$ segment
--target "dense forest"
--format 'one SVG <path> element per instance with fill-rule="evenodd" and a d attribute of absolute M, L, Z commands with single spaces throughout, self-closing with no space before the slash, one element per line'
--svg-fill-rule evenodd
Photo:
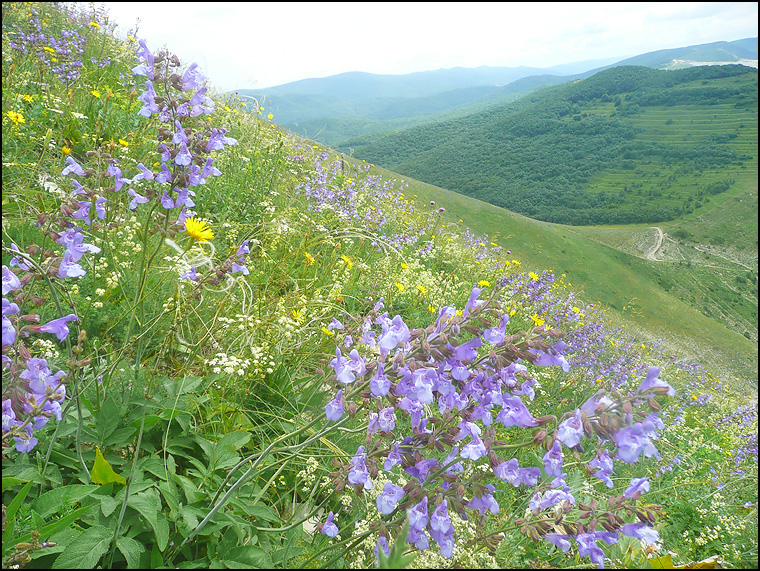
<path fill-rule="evenodd" d="M 635 66 L 613 67 L 582 81 L 541 90 L 514 103 L 459 119 L 398 131 L 373 134 L 348 141 L 341 149 L 357 157 L 429 183 L 445 187 L 537 219 L 575 225 L 647 223 L 671 220 L 693 210 L 695 194 L 703 196 L 730 187 L 730 183 L 691 184 L 701 173 L 730 166 L 739 167 L 754 156 L 740 151 L 732 143 L 741 135 L 738 129 L 725 129 L 726 114 L 746 116 L 747 124 L 757 124 L 757 70 L 740 65 L 698 67 L 670 72 Z M 688 125 L 674 124 L 672 119 L 662 120 L 670 138 L 642 135 L 642 118 L 649 109 L 668 107 L 693 110 L 697 115 L 719 104 L 721 115 L 711 129 L 692 133 Z M 614 189 L 596 188 L 591 182 L 609 172 L 630 172 L 630 180 Z M 642 190 L 640 166 L 661 179 Z M 686 194 L 672 190 L 677 185 L 693 188 Z"/>

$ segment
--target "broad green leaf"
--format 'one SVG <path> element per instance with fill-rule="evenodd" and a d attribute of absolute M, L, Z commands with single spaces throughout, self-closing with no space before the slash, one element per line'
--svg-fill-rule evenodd
<path fill-rule="evenodd" d="M 82 484 L 80 485 L 72 485 L 55 488 L 43 494 L 34 501 L 32 505 L 33 509 L 39 513 L 41 517 L 45 518 L 55 513 L 70 503 L 78 502 L 96 491 L 99 486 Z"/>
<path fill-rule="evenodd" d="M 156 489 L 152 488 L 130 497 L 128 506 L 136 510 L 146 519 L 153 529 L 156 536 L 157 544 L 160 551 L 164 551 L 168 543 L 169 531 L 168 523 L 161 511 L 161 502 L 159 494 Z"/>
<path fill-rule="evenodd" d="M 59 519 L 57 519 L 52 523 L 39 529 L 40 537 L 49 537 L 65 528 L 71 523 L 91 510 L 92 506 L 85 506 Z M 22 535 L 17 538 L 17 542 L 28 542 L 31 540 L 32 536 L 31 532 Z"/>
<path fill-rule="evenodd" d="M 271 556 L 267 552 L 260 548 L 251 546 L 243 546 L 234 548 L 224 553 L 224 563 L 230 568 L 240 568 L 273 569 L 274 565 Z"/>
<path fill-rule="evenodd" d="M 140 558 L 142 553 L 145 552 L 145 547 L 137 541 L 129 537 L 123 536 L 117 539 L 116 544 L 118 549 L 124 556 L 127 562 L 127 568 L 132 569 L 140 567 Z"/>
<path fill-rule="evenodd" d="M 97 565 L 101 558 L 108 550 L 113 534 L 111 529 L 101 526 L 93 526 L 81 533 L 53 563 L 53 569 L 92 569 Z"/>
<path fill-rule="evenodd" d="M 109 463 L 104 458 L 99 448 L 96 445 L 96 457 L 93 468 L 91 472 L 91 481 L 102 485 L 110 483 L 116 483 L 126 485 L 126 479 L 115 472 Z"/>
<path fill-rule="evenodd" d="M 95 424 L 101 444 L 105 445 L 104 441 L 113 433 L 117 426 L 121 417 L 119 409 L 109 395 L 105 400 L 98 413 Z"/>
<path fill-rule="evenodd" d="M 231 449 L 237 450 L 249 442 L 251 438 L 251 434 L 241 431 L 237 431 L 226 434 L 215 446 L 218 448 L 229 446 L 233 448 Z"/>
<path fill-rule="evenodd" d="M 14 477 L 2 477 L 2 490 L 3 492 L 12 487 L 16 485 L 25 483 L 29 481 L 28 479 L 22 479 Z"/>

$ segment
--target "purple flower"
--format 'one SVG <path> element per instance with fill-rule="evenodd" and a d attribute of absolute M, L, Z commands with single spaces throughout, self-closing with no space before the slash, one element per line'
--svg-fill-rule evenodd
<path fill-rule="evenodd" d="M 71 321 L 74 321 L 79 319 L 76 315 L 72 314 L 68 315 L 57 319 L 55 319 L 40 327 L 41 332 L 51 333 L 55 334 L 59 341 L 65 340 L 69 333 L 69 329 L 66 324 Z"/>
<path fill-rule="evenodd" d="M 395 409 L 392 407 L 388 407 L 383 409 L 379 412 L 378 419 L 379 427 L 381 431 L 386 432 L 391 432 L 395 427 Z"/>
<path fill-rule="evenodd" d="M 105 206 L 108 200 L 104 197 L 101 197 L 96 200 L 95 205 L 97 217 L 101 220 L 105 220 L 106 215 L 106 211 Z"/>
<path fill-rule="evenodd" d="M 330 401 L 325 408 L 326 416 L 328 420 L 335 421 L 339 420 L 342 417 L 344 410 L 342 402 L 343 394 L 341 388 L 338 392 L 334 400 Z"/>
<path fill-rule="evenodd" d="M 62 232 L 56 242 L 66 247 L 67 251 L 70 252 L 73 261 L 79 261 L 86 252 L 99 253 L 101 249 L 93 245 L 83 243 L 84 235 L 79 227 L 75 228 L 71 228 Z"/>
<path fill-rule="evenodd" d="M 548 533 L 543 536 L 545 540 L 549 541 L 551 543 L 562 550 L 563 552 L 567 552 L 571 547 L 570 539 L 568 535 L 553 533 Z"/>
<path fill-rule="evenodd" d="M 379 551 L 381 548 L 386 557 L 390 555 L 390 549 L 387 540 L 385 536 L 379 536 L 378 539 L 377 544 L 374 549 L 376 560 L 380 561 L 379 560 Z"/>
<path fill-rule="evenodd" d="M 491 344 L 494 345 L 499 345 L 504 342 L 506 327 L 509 320 L 509 314 L 504 314 L 501 318 L 499 326 L 490 328 L 483 331 L 483 338 Z"/>
<path fill-rule="evenodd" d="M 569 364 L 561 352 L 565 349 L 566 345 L 563 341 L 558 341 L 554 347 L 548 349 L 548 352 L 544 352 L 540 350 L 530 350 L 538 356 L 534 359 L 534 364 L 540 366 L 548 366 L 557 365 L 561 366 L 564 372 L 569 372 Z"/>
<path fill-rule="evenodd" d="M 530 487 L 536 484 L 540 475 L 540 470 L 534 467 L 528 468 L 520 468 L 517 459 L 513 458 L 508 461 L 503 462 L 494 468 L 494 474 L 502 480 L 511 484 L 516 488 L 522 485 Z"/>
<path fill-rule="evenodd" d="M 657 389 L 661 390 L 657 392 L 665 392 L 669 396 L 674 396 L 676 393 L 675 389 L 670 385 L 659 378 L 660 368 L 658 367 L 650 367 L 645 378 L 637 389 L 640 394 L 650 390 Z"/>
<path fill-rule="evenodd" d="M 479 437 L 474 436 L 471 441 L 471 442 L 464 446 L 460 454 L 462 458 L 468 458 L 473 461 L 477 460 L 487 455 L 488 452 L 485 445 Z"/>
<path fill-rule="evenodd" d="M 348 480 L 351 485 L 362 484 L 365 489 L 372 489 L 373 485 L 369 475 L 365 461 L 366 461 L 366 455 L 364 452 L 364 447 L 362 444 L 357 451 L 356 455 L 352 458 L 351 463 L 352 466 L 348 474 Z"/>
<path fill-rule="evenodd" d="M 334 513 L 330 511 L 327 519 L 322 526 L 321 532 L 329 537 L 334 537 L 338 535 L 339 531 L 337 525 L 333 521 Z"/>
<path fill-rule="evenodd" d="M 391 384 L 389 379 L 384 374 L 384 367 L 383 363 L 379 363 L 377 372 L 370 381 L 370 388 L 373 395 L 381 397 L 387 395 Z"/>
<path fill-rule="evenodd" d="M 149 199 L 137 193 L 133 189 L 129 189 L 128 194 L 134 198 L 130 201 L 129 208 L 131 210 L 135 210 L 139 204 L 144 204 L 149 202 Z"/>
<path fill-rule="evenodd" d="M 650 485 L 647 477 L 642 478 L 635 478 L 631 479 L 631 484 L 624 492 L 624 496 L 628 498 L 632 498 L 634 494 L 639 493 L 643 494 L 650 491 Z"/>
<path fill-rule="evenodd" d="M 445 498 L 440 505 L 436 508 L 430 518 L 430 526 L 432 531 L 431 535 L 439 545 L 439 550 L 443 556 L 449 558 L 452 556 L 454 543 L 453 539 L 454 529 L 449 516 L 447 508 L 447 501 Z"/>
<path fill-rule="evenodd" d="M 79 209 L 71 214 L 71 218 L 79 220 L 83 220 L 87 225 L 91 225 L 91 220 L 89 217 L 89 212 L 91 205 L 91 201 L 78 201 Z"/>
<path fill-rule="evenodd" d="M 572 448 L 578 445 L 583 434 L 583 425 L 580 410 L 576 410 L 574 416 L 565 420 L 558 426 L 557 433 L 557 439 L 561 441 L 567 448 Z"/>
<path fill-rule="evenodd" d="M 475 496 L 473 499 L 468 502 L 467 507 L 470 509 L 476 509 L 480 511 L 481 515 L 485 515 L 486 511 L 490 511 L 495 514 L 499 512 L 499 506 L 492 494 L 495 490 L 494 486 L 490 484 L 487 484 L 487 488 L 491 491 L 485 493 L 480 497 Z"/>
<path fill-rule="evenodd" d="M 403 488 L 388 482 L 385 485 L 382 493 L 376 499 L 377 508 L 382 514 L 387 515 L 394 511 L 397 503 L 403 498 L 406 493 Z"/>
<path fill-rule="evenodd" d="M 63 260 L 61 261 L 57 275 L 60 278 L 72 277 L 76 278 L 85 275 L 86 271 L 81 268 L 81 266 L 74 261 L 72 252 L 69 249 L 64 252 Z"/>
<path fill-rule="evenodd" d="M 35 447 L 38 442 L 38 439 L 33 437 L 33 428 L 31 424 L 26 426 L 24 430 L 19 435 L 14 437 L 16 444 L 16 450 L 20 453 L 28 453 Z"/>
<path fill-rule="evenodd" d="M 613 473 L 613 468 L 614 468 L 612 460 L 609 456 L 609 452 L 605 449 L 602 454 L 597 456 L 589 463 L 589 467 L 595 469 L 599 470 L 592 475 L 604 481 L 608 488 L 615 487 L 610 477 Z"/>
<path fill-rule="evenodd" d="M 394 466 L 401 463 L 402 461 L 399 451 L 399 444 L 395 442 L 393 450 L 389 454 L 384 463 L 383 466 L 386 471 L 390 471 Z"/>
<path fill-rule="evenodd" d="M 184 142 L 180 143 L 180 148 L 179 152 L 174 159 L 174 164 L 184 166 L 188 166 L 191 164 L 192 156 Z"/>
<path fill-rule="evenodd" d="M 66 160 L 67 166 L 62 170 L 61 175 L 66 176 L 71 173 L 73 173 L 79 176 L 86 176 L 85 172 L 82 168 L 71 156 L 67 156 Z"/>
<path fill-rule="evenodd" d="M 604 552 L 596 544 L 596 536 L 592 533 L 584 533 L 574 536 L 578 544 L 578 554 L 583 557 L 588 556 L 593 563 L 597 564 L 599 569 L 604 569 Z"/>
<path fill-rule="evenodd" d="M 410 338 L 410 332 L 400 315 L 396 315 L 388 327 L 387 322 L 383 322 L 383 331 L 378 341 L 378 345 L 383 352 L 387 352 L 393 349 L 398 345 L 408 342 Z"/>
<path fill-rule="evenodd" d="M 637 523 L 625 524 L 620 528 L 620 532 L 627 536 L 636 538 L 644 541 L 649 544 L 654 544 L 659 541 L 659 533 L 653 528 L 642 522 L 635 522 Z"/>
<path fill-rule="evenodd" d="M 538 423 L 518 396 L 511 396 L 503 399 L 503 409 L 497 414 L 496 421 L 500 422 L 506 427 L 516 426 L 525 428 L 538 426 Z"/>
<path fill-rule="evenodd" d="M 430 459 L 421 460 L 413 466 L 409 466 L 404 468 L 407 473 L 412 476 L 417 478 L 422 483 L 424 483 L 431 469 L 438 466 L 438 460 L 432 458 Z"/>
<path fill-rule="evenodd" d="M 612 436 L 618 448 L 617 458 L 621 459 L 628 463 L 634 463 L 638 460 L 639 456 L 643 453 L 645 457 L 659 456 L 658 452 L 649 438 L 647 433 L 654 430 L 654 426 L 650 423 L 646 421 L 642 423 L 637 423 L 631 426 L 623 428 Z"/>
<path fill-rule="evenodd" d="M 5 296 L 11 291 L 23 288 L 21 282 L 19 279 L 7 266 L 3 265 L 2 268 L 2 295 Z"/>
<path fill-rule="evenodd" d="M 195 266 L 192 266 L 189 271 L 188 271 L 183 274 L 182 275 L 180 279 L 184 281 L 188 280 L 197 281 L 198 279 L 196 268 Z"/>
<path fill-rule="evenodd" d="M 543 459 L 545 470 L 547 476 L 560 477 L 562 474 L 563 457 L 559 440 L 555 440 L 551 449 L 544 455 Z"/>

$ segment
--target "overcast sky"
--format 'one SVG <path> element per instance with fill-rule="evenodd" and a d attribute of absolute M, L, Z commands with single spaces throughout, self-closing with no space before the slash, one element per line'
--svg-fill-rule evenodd
<path fill-rule="evenodd" d="M 212 83 L 222 90 L 268 87 L 307 78 L 328 76 L 349 71 L 361 71 L 380 74 L 399 74 L 453 67 L 504 66 L 546 67 L 580 61 L 616 57 L 623 58 L 656 50 L 720 41 L 729 41 L 758 36 L 758 2 L 522 3 L 457 3 L 287 2 L 245 3 L 223 2 L 103 2 L 122 35 L 134 27 L 139 18 L 138 37 L 145 38 L 152 52 L 165 45 L 185 63 L 197 61 Z"/>

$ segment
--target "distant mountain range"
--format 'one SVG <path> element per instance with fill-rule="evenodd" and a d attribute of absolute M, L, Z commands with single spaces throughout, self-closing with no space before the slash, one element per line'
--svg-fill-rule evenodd
<path fill-rule="evenodd" d="M 263 89 L 240 89 L 238 95 L 252 97 L 272 113 L 276 123 L 306 137 L 334 146 L 356 136 L 379 131 L 396 129 L 479 111 L 489 107 L 506 103 L 542 87 L 588 77 L 610 67 L 635 65 L 661 69 L 672 69 L 701 65 L 736 63 L 757 67 L 758 38 L 746 38 L 650 52 L 619 61 L 612 59 L 577 62 L 546 68 L 524 67 L 491 67 L 465 68 L 459 67 L 399 75 L 383 75 L 360 72 L 349 72 L 322 78 L 311 78 Z"/>

